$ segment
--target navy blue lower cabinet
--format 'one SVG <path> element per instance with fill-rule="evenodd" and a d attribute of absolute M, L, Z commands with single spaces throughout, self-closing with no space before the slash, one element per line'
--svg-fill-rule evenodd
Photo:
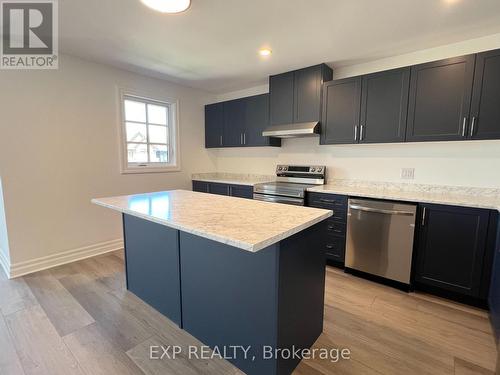
<path fill-rule="evenodd" d="M 316 225 L 280 242 L 258 252 L 253 253 L 180 231 L 181 276 L 183 328 L 208 346 L 221 349 L 232 346 L 242 346 L 249 349 L 246 358 L 242 350 L 230 361 L 247 374 L 258 375 L 290 374 L 300 361 L 300 358 L 285 359 L 278 356 L 266 359 L 266 354 L 277 349 L 310 348 L 322 332 L 323 321 L 325 273 L 324 254 L 316 244 L 321 225 Z"/>
<path fill-rule="evenodd" d="M 209 193 L 219 195 L 230 195 L 230 191 L 229 186 L 228 184 L 218 183 L 209 183 Z"/>
<path fill-rule="evenodd" d="M 178 237 L 180 232 L 165 226 L 128 215 L 123 215 L 127 289 L 146 302 L 182 328 L 180 289 L 179 256 L 179 246 Z"/>
<path fill-rule="evenodd" d="M 332 210 L 333 216 L 323 222 L 323 230 L 321 236 L 322 239 L 320 247 L 326 253 L 326 259 L 331 265 L 343 267 L 345 260 L 346 234 L 348 197 L 343 195 L 331 194 L 308 192 L 306 196 L 306 206 Z"/>
<path fill-rule="evenodd" d="M 247 185 L 240 185 L 220 183 L 192 180 L 192 191 L 211 193 L 211 194 L 226 195 L 243 198 L 253 199 L 253 186 Z"/>
<path fill-rule="evenodd" d="M 418 239 L 416 273 L 415 279 L 417 286 L 431 286 L 430 292 L 437 292 L 441 291 L 454 293 L 449 297 L 462 296 L 481 299 L 482 290 L 489 286 L 484 284 L 482 276 L 484 272 L 488 272 L 491 267 L 491 260 L 488 264 L 488 252 L 493 250 L 488 244 L 488 234 L 491 211 L 482 209 L 430 204 L 423 204 L 419 206 L 420 218 L 419 222 L 420 226 Z"/>
<path fill-rule="evenodd" d="M 209 184 L 208 182 L 192 180 L 192 190 L 198 192 L 203 192 L 208 193 L 209 191 Z"/>
<path fill-rule="evenodd" d="M 253 186 L 239 185 L 231 185 L 230 188 L 230 196 L 243 198 L 252 199 L 253 199 Z"/>
<path fill-rule="evenodd" d="M 490 316 L 493 328 L 497 339 L 497 343 L 500 339 L 500 224 L 499 222 L 497 233 L 497 239 L 494 263 L 493 264 L 491 282 L 489 298 Z M 500 365 L 500 361 L 498 364 Z"/>

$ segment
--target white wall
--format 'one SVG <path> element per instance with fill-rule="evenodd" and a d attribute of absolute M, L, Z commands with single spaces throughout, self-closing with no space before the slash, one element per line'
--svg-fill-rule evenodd
<path fill-rule="evenodd" d="M 2 267 L 7 268 L 10 262 L 9 249 L 9 244 L 7 230 L 7 225 L 4 210 L 2 181 L 0 177 L 0 264 Z"/>
<path fill-rule="evenodd" d="M 210 94 L 164 81 L 62 55 L 58 71 L 0 71 L 0 175 L 3 182 L 4 198 L 10 245 L 10 260 L 13 265 L 85 246 L 120 238 L 122 234 L 120 215 L 90 204 L 90 198 L 189 187 L 192 172 L 215 170 L 215 156 L 204 150 L 204 104 L 214 99 Z M 122 175 L 119 171 L 119 148 L 118 127 L 119 119 L 117 87 L 123 87 L 159 98 L 166 97 L 179 99 L 179 112 L 181 149 L 181 171 L 172 173 L 134 174 Z"/>
<path fill-rule="evenodd" d="M 248 170 L 254 173 L 273 174 L 276 163 L 309 163 L 327 165 L 330 172 L 328 178 L 338 178 L 396 182 L 409 182 L 429 184 L 487 187 L 500 187 L 500 141 L 486 141 L 363 145 L 319 146 L 319 138 L 285 139 L 281 149 L 266 148 L 224 149 L 211 151 L 217 158 L 217 170 L 223 172 L 233 172 Z M 495 35 L 431 49 L 348 67 L 334 68 L 334 78 L 341 78 L 394 68 L 493 49 L 500 48 L 500 33 Z M 216 100 L 226 100 L 253 94 L 268 92 L 268 86 L 264 85 L 218 96 Z M 415 180 L 400 180 L 400 170 L 404 167 L 415 167 Z"/>

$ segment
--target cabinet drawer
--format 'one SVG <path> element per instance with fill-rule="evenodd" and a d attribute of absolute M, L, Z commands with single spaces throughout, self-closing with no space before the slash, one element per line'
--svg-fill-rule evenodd
<path fill-rule="evenodd" d="M 198 181 L 194 180 L 193 182 L 192 180 L 192 190 L 198 192 L 209 192 L 209 183 L 202 181 Z"/>
<path fill-rule="evenodd" d="M 329 236 L 330 235 L 344 237 L 346 236 L 346 224 L 344 223 L 333 220 L 327 220 L 326 225 L 326 230 Z"/>
<path fill-rule="evenodd" d="M 329 221 L 333 221 L 345 223 L 347 222 L 347 211 L 342 208 L 343 209 L 339 209 L 335 208 L 331 211 L 333 211 L 333 215 L 329 218 Z"/>
<path fill-rule="evenodd" d="M 307 193 L 307 206 L 327 209 L 336 210 L 340 209 L 346 211 L 347 209 L 347 196 L 333 194 L 315 193 Z"/>
<path fill-rule="evenodd" d="M 345 254 L 345 240 L 341 238 L 330 237 L 325 244 L 325 252 L 327 259 L 336 260 L 334 261 L 344 262 Z"/>
<path fill-rule="evenodd" d="M 230 185 L 219 183 L 210 183 L 209 186 L 209 193 L 213 194 L 222 195 L 230 195 L 229 186 Z"/>

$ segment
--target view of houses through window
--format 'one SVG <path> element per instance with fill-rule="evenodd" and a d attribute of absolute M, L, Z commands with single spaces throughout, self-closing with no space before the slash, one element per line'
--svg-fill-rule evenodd
<path fill-rule="evenodd" d="M 124 98 L 124 121 L 126 142 L 126 153 L 128 166 L 132 166 L 143 167 L 159 165 L 165 165 L 170 163 L 170 146 L 169 148 L 171 134 L 169 121 L 170 115 L 170 104 L 142 98 L 126 95 Z"/>

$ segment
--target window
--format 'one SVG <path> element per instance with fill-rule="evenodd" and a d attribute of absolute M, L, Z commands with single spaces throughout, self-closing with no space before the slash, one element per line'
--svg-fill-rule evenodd
<path fill-rule="evenodd" d="M 162 172 L 179 170 L 177 151 L 177 133 L 176 114 L 177 102 L 161 101 L 128 94 L 122 94 L 122 130 L 123 148 L 122 173 Z"/>

